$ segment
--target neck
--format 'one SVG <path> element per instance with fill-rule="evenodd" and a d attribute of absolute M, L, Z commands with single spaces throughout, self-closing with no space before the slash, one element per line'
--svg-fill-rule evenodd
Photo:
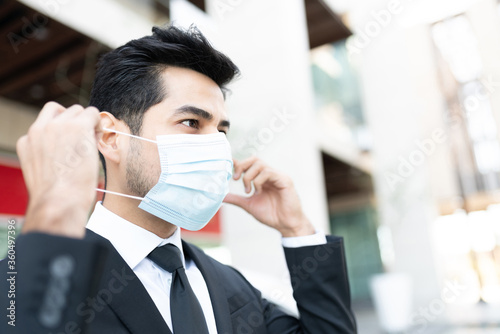
<path fill-rule="evenodd" d="M 124 219 L 144 229 L 153 233 L 163 239 L 165 239 L 173 235 L 177 227 L 143 210 L 138 207 L 140 201 L 135 199 L 126 198 L 111 194 L 106 194 L 105 198 L 102 203 L 104 207 Z"/>

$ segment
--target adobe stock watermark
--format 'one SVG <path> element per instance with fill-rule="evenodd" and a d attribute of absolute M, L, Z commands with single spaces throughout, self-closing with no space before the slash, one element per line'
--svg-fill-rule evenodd
<path fill-rule="evenodd" d="M 20 33 L 9 32 L 6 36 L 11 46 L 16 54 L 20 51 L 19 47 L 28 43 L 34 39 L 43 40 L 48 37 L 48 33 L 46 27 L 50 20 L 47 16 L 36 12 L 31 18 L 25 16 L 20 19 L 23 24 Z M 57 14 L 59 11 L 61 6 L 69 2 L 71 0 L 44 0 L 40 3 L 44 8 L 46 14 L 50 16 L 50 14 Z"/>
<path fill-rule="evenodd" d="M 99 290 L 94 297 L 88 297 L 76 306 L 76 314 L 78 317 L 82 317 L 84 323 L 87 325 L 93 322 L 98 314 L 104 310 L 105 306 L 110 304 L 116 295 L 122 293 L 124 289 L 128 286 L 130 282 L 136 279 L 136 275 L 129 275 L 126 267 L 123 267 L 120 274 L 115 268 L 110 271 L 111 277 L 107 283 L 107 285 Z M 79 333 L 83 333 L 83 329 L 74 321 L 69 321 L 64 324 L 63 332 L 52 332 L 49 334 L 60 334 Z"/>
<path fill-rule="evenodd" d="M 6 36 L 12 48 L 16 54 L 20 51 L 19 46 L 29 43 L 29 41 L 33 39 L 37 39 L 42 40 L 47 36 L 47 32 L 45 28 L 49 21 L 47 17 L 36 12 L 31 18 L 23 17 L 20 20 L 24 23 L 19 34 L 13 32 L 9 32 Z"/>
<path fill-rule="evenodd" d="M 500 86 L 500 81 L 495 81 L 495 77 L 490 73 L 487 77 L 480 80 L 480 85 L 477 86 L 472 94 L 468 95 L 460 105 L 460 109 L 462 112 L 462 118 L 480 109 L 481 107 L 481 102 L 488 100 L 493 93 L 495 93 Z M 464 121 L 460 118 L 460 122 Z M 451 124 L 452 126 L 458 124 Z"/>
<path fill-rule="evenodd" d="M 435 128 L 430 137 L 422 140 L 415 140 L 414 142 L 417 148 L 411 151 L 406 158 L 401 155 L 398 156 L 398 164 L 395 170 L 389 171 L 384 174 L 384 179 L 391 190 L 393 190 L 400 184 L 413 175 L 418 167 L 424 164 L 427 158 L 431 156 L 439 145 L 444 143 L 447 139 L 445 132 L 442 128 Z M 493 93 L 500 87 L 500 81 L 495 81 L 494 76 L 490 74 L 487 78 L 480 80 L 480 84 L 471 95 L 467 96 L 460 105 L 460 114 L 452 117 L 446 120 L 448 127 L 452 128 L 460 126 L 466 122 L 465 118 L 469 117 L 469 115 L 481 108 L 481 102 L 488 100 Z"/>
<path fill-rule="evenodd" d="M 285 272 L 281 278 L 284 283 L 290 281 L 293 289 L 295 290 L 299 288 L 305 280 L 309 279 L 321 266 L 325 262 L 331 259 L 332 256 L 337 256 L 336 252 L 343 247 L 343 239 L 339 239 L 334 242 L 316 246 L 310 256 L 304 257 L 300 263 L 292 265 L 289 269 L 290 272 Z M 282 300 L 284 297 L 282 291 L 277 291 L 273 294 L 273 298 L 277 300 Z"/>
<path fill-rule="evenodd" d="M 107 49 L 102 44 L 94 41 L 86 49 L 84 60 L 81 80 L 79 84 L 75 84 L 70 77 L 71 62 L 66 58 L 61 58 L 54 73 L 58 87 L 69 96 L 75 98 L 82 105 L 88 104 L 88 99 L 90 95 L 90 91 L 93 83 L 93 79 L 95 75 L 95 65 L 100 54 Z"/>
<path fill-rule="evenodd" d="M 215 5 L 214 3 L 215 9 L 215 10 L 220 19 L 225 19 L 227 13 L 230 12 L 234 11 L 236 7 L 237 7 L 243 3 L 243 0 L 216 0 Z"/>
<path fill-rule="evenodd" d="M 289 269 L 290 271 L 290 277 L 286 271 L 281 279 L 284 281 L 289 281 L 291 275 L 291 282 L 293 290 L 299 289 L 302 285 L 304 281 L 308 280 L 316 271 L 325 269 L 325 263 L 333 257 L 337 256 L 339 251 L 343 244 L 342 240 L 334 241 L 336 242 L 316 246 L 310 255 L 305 257 L 297 264 L 292 265 Z M 237 333 L 254 333 L 257 328 L 265 325 L 265 320 L 263 314 L 254 310 L 248 314 L 238 316 L 235 320 L 237 324 L 235 329 Z M 286 301 L 286 297 L 282 290 L 274 290 L 271 296 L 274 302 L 279 301 Z M 258 309 L 263 305 L 258 301 L 253 301 Z"/>
<path fill-rule="evenodd" d="M 64 160 L 59 160 L 53 161 L 52 167 L 57 176 L 64 176 L 68 172 L 77 167 L 80 166 L 83 161 L 92 154 L 98 154 L 95 138 L 91 138 L 91 136 L 87 133 L 82 133 L 80 142 L 76 146 L 66 145 L 65 149 L 66 153 L 64 156 Z M 63 145 L 66 143 L 62 143 Z"/>
<path fill-rule="evenodd" d="M 259 130 L 247 133 L 243 139 L 235 145 L 235 151 L 242 155 L 251 156 L 263 151 L 268 145 L 272 143 L 279 134 L 285 131 L 288 126 L 299 116 L 285 107 L 281 108 L 274 108 L 272 111 L 272 115 L 268 122 L 267 126 L 261 127 Z"/>
<path fill-rule="evenodd" d="M 394 190 L 399 183 L 403 183 L 405 179 L 411 176 L 415 173 L 416 167 L 420 166 L 425 162 L 427 158 L 435 152 L 437 146 L 445 142 L 447 138 L 443 129 L 437 128 L 432 132 L 431 137 L 420 141 L 415 139 L 416 148 L 405 158 L 401 155 L 398 156 L 398 166 L 394 172 L 386 172 L 384 176 L 386 182 L 389 186 L 391 190 Z"/>
<path fill-rule="evenodd" d="M 410 316 L 410 333 L 421 333 L 428 327 L 429 323 L 437 320 L 439 316 L 443 315 L 447 308 L 447 305 L 454 303 L 463 291 L 467 289 L 467 285 L 462 285 L 456 281 L 447 281 L 444 288 L 443 288 L 439 297 L 431 300 L 427 306 L 420 308 Z"/>
<path fill-rule="evenodd" d="M 17 276 L 16 253 L 16 220 L 12 219 L 13 220 L 8 220 L 7 243 L 7 255 L 5 261 L 7 261 L 7 267 L 8 271 L 5 273 L 7 277 L 8 287 L 7 293 L 6 295 L 9 301 L 7 309 L 7 322 L 9 326 L 16 327 L 16 280 Z"/>
<path fill-rule="evenodd" d="M 389 0 L 385 9 L 373 10 L 370 13 L 371 19 L 363 25 L 362 29 L 356 29 L 355 35 L 348 39 L 346 46 L 348 52 L 348 56 L 351 57 L 355 54 L 361 54 L 362 50 L 370 45 L 372 41 L 380 35 L 384 29 L 392 23 L 394 17 L 400 14 L 404 11 L 404 7 L 402 1 L 398 0 Z M 405 2 L 410 2 L 413 0 L 408 0 Z"/>

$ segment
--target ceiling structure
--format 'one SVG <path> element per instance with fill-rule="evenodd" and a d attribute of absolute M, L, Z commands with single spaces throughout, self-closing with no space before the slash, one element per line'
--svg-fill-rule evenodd
<path fill-rule="evenodd" d="M 310 49 L 329 43 L 331 43 L 342 40 L 352 35 L 352 33 L 342 21 L 338 15 L 334 13 L 332 9 L 322 0 L 305 0 L 305 4 L 309 39 Z"/>
<path fill-rule="evenodd" d="M 0 7 L 0 35 L 5 37 L 0 40 L 0 96 L 34 106 L 41 106 L 47 101 L 57 101 L 64 105 L 70 105 L 76 103 L 85 104 L 88 99 L 90 89 L 94 74 L 96 61 L 101 54 L 110 49 L 84 35 L 54 20 L 49 18 L 14 0 L 3 0 Z"/>
<path fill-rule="evenodd" d="M 5 37 L 0 40 L 0 96 L 40 108 L 47 101 L 56 101 L 63 105 L 80 104 L 87 104 L 97 61 L 100 55 L 110 50 L 108 47 L 73 29 L 32 9 L 16 0 L 0 0 L 0 35 Z M 321 0 L 305 0 L 309 39 L 311 48 L 343 39 L 351 34 L 336 14 Z M 155 0 L 156 8 L 168 13 L 168 2 L 164 0 Z M 202 10 L 206 10 L 204 0 L 190 0 L 193 4 Z"/>

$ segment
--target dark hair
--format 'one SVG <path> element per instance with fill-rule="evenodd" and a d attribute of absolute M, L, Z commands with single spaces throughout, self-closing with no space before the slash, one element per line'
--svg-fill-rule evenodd
<path fill-rule="evenodd" d="M 221 89 L 225 96 L 226 90 L 225 86 L 239 73 L 239 69 L 227 56 L 213 48 L 209 42 L 197 28 L 193 26 L 186 30 L 171 25 L 164 27 L 153 27 L 153 35 L 134 40 L 104 55 L 99 61 L 91 93 L 89 105 L 110 113 L 127 124 L 132 134 L 139 135 L 141 131 L 143 116 L 148 109 L 164 100 L 167 93 L 160 78 L 161 73 L 169 66 L 181 67 L 191 69 L 205 75 L 214 81 Z M 104 157 L 100 155 L 106 178 L 106 167 Z"/>

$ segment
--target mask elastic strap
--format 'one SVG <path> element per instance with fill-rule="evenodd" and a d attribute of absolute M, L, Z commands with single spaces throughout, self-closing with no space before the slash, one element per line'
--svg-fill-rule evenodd
<path fill-rule="evenodd" d="M 143 198 L 141 197 L 130 195 L 120 193 L 103 189 L 97 188 L 95 190 L 103 193 L 107 193 L 120 196 L 134 199 L 143 201 Z M 116 133 L 142 140 L 154 143 L 156 144 L 156 141 L 141 137 L 116 130 L 107 128 L 103 128 L 104 131 L 107 131 Z"/>
<path fill-rule="evenodd" d="M 105 128 L 102 129 L 105 131 L 113 132 L 119 134 L 120 134 L 131 137 L 142 140 L 154 143 L 156 144 L 158 142 L 150 139 L 149 139 L 134 135 L 123 132 L 117 130 Z"/>
<path fill-rule="evenodd" d="M 100 192 L 107 193 L 115 195 L 119 195 L 120 196 L 134 199 L 143 201 L 141 200 L 145 199 L 144 198 L 136 196 L 123 194 L 121 193 L 116 192 L 103 189 L 97 188 L 95 189 Z"/>

